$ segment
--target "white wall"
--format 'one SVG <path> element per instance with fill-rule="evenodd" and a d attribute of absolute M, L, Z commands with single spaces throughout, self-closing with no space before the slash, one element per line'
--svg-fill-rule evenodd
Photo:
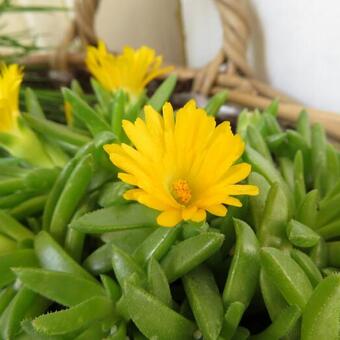
<path fill-rule="evenodd" d="M 221 23 L 217 9 L 212 0 L 181 0 L 182 7 L 183 27 L 186 46 L 186 55 L 188 64 L 193 67 L 199 67 L 205 64 L 209 61 L 214 58 L 217 52 L 220 48 L 222 44 L 222 32 Z"/>
<path fill-rule="evenodd" d="M 263 59 L 265 74 L 261 74 L 275 86 L 296 97 L 305 103 L 324 109 L 340 112 L 340 1 L 334 0 L 298 0 L 272 1 L 260 0 L 253 0 L 262 27 L 266 61 Z"/>
<path fill-rule="evenodd" d="M 252 40 L 253 48 L 250 57 L 258 76 L 305 104 L 328 110 L 340 112 L 340 0 L 287 0 L 283 1 L 255 0 L 249 0 L 253 13 L 252 25 L 254 30 Z M 214 4 L 212 0 L 182 0 L 186 23 L 188 61 L 191 65 L 198 66 L 205 64 L 221 45 L 221 38 L 220 21 L 214 9 Z M 211 49 L 209 52 L 201 52 L 207 42 Z M 193 17 L 189 13 L 194 13 Z"/>

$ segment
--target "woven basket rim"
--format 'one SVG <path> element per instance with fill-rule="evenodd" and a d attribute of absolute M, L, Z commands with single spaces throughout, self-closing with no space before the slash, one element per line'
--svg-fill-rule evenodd
<path fill-rule="evenodd" d="M 253 109 L 253 108 L 266 109 L 273 99 L 279 99 L 280 103 L 278 115 L 284 120 L 295 123 L 300 112 L 305 109 L 309 112 L 311 123 L 319 122 L 323 124 L 329 136 L 340 142 L 340 114 L 303 106 L 295 100 L 275 89 L 268 84 L 257 79 L 247 59 L 247 50 L 251 33 L 250 16 L 250 11 L 244 0 L 214 0 L 220 16 L 223 30 L 223 45 L 213 60 L 203 67 L 198 69 L 187 67 L 175 67 L 174 71 L 180 81 L 193 80 L 192 91 L 208 96 L 225 89 L 229 91 L 229 101 L 236 104 Z M 32 55 L 22 60 L 23 65 L 44 65 L 60 72 L 66 72 L 72 69 L 85 69 L 84 62 L 84 47 L 89 44 L 94 46 L 98 41 L 95 29 L 95 16 L 101 0 L 75 0 L 75 16 L 60 44 L 54 52 Z M 75 39 L 81 40 L 82 49 L 78 51 L 70 51 L 69 47 Z"/>

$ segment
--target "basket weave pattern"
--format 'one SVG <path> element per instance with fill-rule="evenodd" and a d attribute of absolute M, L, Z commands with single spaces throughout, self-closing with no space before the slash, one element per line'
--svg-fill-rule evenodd
<path fill-rule="evenodd" d="M 223 28 L 223 46 L 212 61 L 200 69 L 177 67 L 175 70 L 180 80 L 193 80 L 193 91 L 206 95 L 211 95 L 223 89 L 229 89 L 229 100 L 233 103 L 252 108 L 263 109 L 269 105 L 272 100 L 276 98 L 280 99 L 279 117 L 291 122 L 295 122 L 299 113 L 304 107 L 295 101 L 269 85 L 257 79 L 252 68 L 247 61 L 247 50 L 251 31 L 249 10 L 243 0 L 214 0 L 220 15 Z M 50 63 L 54 69 L 65 72 L 71 66 L 80 67 L 83 63 L 84 56 L 82 52 L 78 53 L 69 52 L 70 45 L 78 37 L 83 47 L 89 44 L 97 44 L 97 35 L 94 27 L 96 11 L 101 0 L 75 0 L 75 16 L 69 27 L 65 36 L 53 55 L 45 56 L 34 56 L 25 60 L 25 63 Z M 307 107 L 312 122 L 322 122 L 330 136 L 340 141 L 340 115 Z"/>

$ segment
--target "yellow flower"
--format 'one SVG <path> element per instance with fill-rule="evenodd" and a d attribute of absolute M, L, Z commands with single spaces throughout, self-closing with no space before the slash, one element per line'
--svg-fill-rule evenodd
<path fill-rule="evenodd" d="M 18 105 L 19 93 L 20 86 L 23 78 L 23 74 L 21 69 L 18 65 L 14 64 L 7 66 L 4 64 L 0 64 L 0 132 L 4 132 L 13 131 L 17 126 L 17 118 L 19 115 L 19 109 Z"/>
<path fill-rule="evenodd" d="M 19 96 L 20 86 L 23 79 L 23 75 L 22 68 L 15 64 L 7 66 L 0 63 L 0 146 L 6 150 L 15 157 L 23 159 L 34 165 L 46 167 L 50 167 L 54 165 L 51 159 L 38 138 L 35 134 L 26 124 L 24 120 L 20 115 L 19 108 Z"/>
<path fill-rule="evenodd" d="M 190 101 L 177 112 L 175 118 L 172 106 L 167 102 L 163 107 L 163 117 L 150 106 L 144 107 L 145 121 L 139 118 L 133 123 L 127 120 L 123 120 L 123 128 L 134 147 L 124 144 L 110 144 L 104 146 L 105 151 L 109 154 L 111 162 L 123 170 L 118 176 L 122 181 L 138 187 L 125 192 L 124 197 L 130 200 L 135 200 L 151 208 L 161 211 L 157 219 L 159 225 L 171 227 L 183 220 L 191 220 L 197 222 L 205 220 L 207 212 L 220 216 L 225 216 L 227 212 L 225 205 L 241 207 L 241 202 L 232 195 L 257 195 L 259 191 L 256 186 L 237 184 L 248 176 L 252 167 L 246 163 L 235 164 L 244 151 L 244 143 L 239 135 L 233 135 L 229 122 L 224 122 L 217 126 L 213 117 L 209 116 L 203 109 L 197 108 L 195 101 Z"/>
<path fill-rule="evenodd" d="M 156 56 L 154 50 L 148 47 L 144 46 L 136 50 L 130 47 L 125 47 L 122 54 L 115 56 L 108 52 L 104 42 L 100 41 L 97 48 L 89 46 L 87 49 L 86 62 L 87 67 L 90 72 L 104 88 L 110 91 L 115 91 L 121 89 L 125 90 L 133 97 L 138 96 L 149 82 L 155 78 L 170 71 L 171 67 L 161 68 L 162 60 L 162 56 Z"/>

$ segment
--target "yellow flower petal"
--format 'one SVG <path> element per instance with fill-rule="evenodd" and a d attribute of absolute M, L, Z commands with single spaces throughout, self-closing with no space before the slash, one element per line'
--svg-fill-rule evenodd
<path fill-rule="evenodd" d="M 0 132 L 7 132 L 11 131 L 17 127 L 17 119 L 19 115 L 19 93 L 20 87 L 23 77 L 22 69 L 16 64 L 14 64 L 7 66 L 4 64 L 0 63 Z"/>
<path fill-rule="evenodd" d="M 168 102 L 164 104 L 163 109 L 164 128 L 166 130 L 173 130 L 174 128 L 174 114 L 173 109 L 170 103 Z"/>
<path fill-rule="evenodd" d="M 112 153 L 117 152 L 120 150 L 121 150 L 121 146 L 117 144 L 107 144 L 103 146 L 103 148 L 108 154 Z"/>
<path fill-rule="evenodd" d="M 142 193 L 143 195 L 143 191 L 139 189 L 133 189 L 126 191 L 123 195 L 124 199 L 129 200 L 138 200 L 138 198 Z"/>
<path fill-rule="evenodd" d="M 230 185 L 228 189 L 228 193 L 231 195 L 246 195 L 255 196 L 259 194 L 259 188 L 253 185 Z"/>
<path fill-rule="evenodd" d="M 172 227 L 178 224 L 182 219 L 182 217 L 180 211 L 176 210 L 169 210 L 161 213 L 157 218 L 157 223 L 162 226 L 167 227 Z"/>
<path fill-rule="evenodd" d="M 138 183 L 138 182 L 135 176 L 125 173 L 118 173 L 117 177 L 122 181 L 128 184 L 133 185 L 137 185 Z"/>
<path fill-rule="evenodd" d="M 145 195 L 140 195 L 138 198 L 138 202 L 149 207 L 153 209 L 163 211 L 161 210 L 166 210 L 173 209 L 174 207 L 170 205 L 166 204 L 160 199 L 158 199 L 148 194 L 143 194 Z"/>
<path fill-rule="evenodd" d="M 154 138 L 158 138 L 163 136 L 163 121 L 161 115 L 153 109 L 154 108 L 149 105 L 144 106 L 144 110 L 146 126 L 149 131 Z"/>
<path fill-rule="evenodd" d="M 197 207 L 196 206 L 193 206 L 189 207 L 185 207 L 182 212 L 182 216 L 185 221 L 190 220 L 196 212 L 197 211 Z"/>
<path fill-rule="evenodd" d="M 224 177 L 223 183 L 226 184 L 231 184 L 239 182 L 243 180 L 248 177 L 251 171 L 251 165 L 247 163 L 241 163 L 231 166 L 230 168 L 227 172 Z"/>
<path fill-rule="evenodd" d="M 206 219 L 206 211 L 203 209 L 198 209 L 193 215 L 191 218 L 192 221 L 196 222 L 200 222 Z"/>
<path fill-rule="evenodd" d="M 217 216 L 225 216 L 227 213 L 227 209 L 224 205 L 220 204 L 216 205 L 207 207 L 207 211 Z"/>
<path fill-rule="evenodd" d="M 242 203 L 239 199 L 232 197 L 228 197 L 222 202 L 225 204 L 238 207 L 242 207 Z"/>

